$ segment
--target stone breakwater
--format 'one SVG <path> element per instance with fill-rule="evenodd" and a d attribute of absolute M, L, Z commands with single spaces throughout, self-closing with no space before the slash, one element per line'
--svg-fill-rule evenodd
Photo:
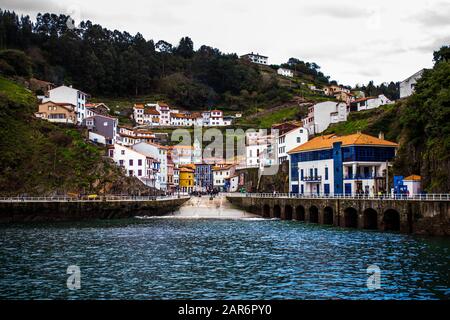
<path fill-rule="evenodd" d="M 450 201 L 433 200 L 429 201 L 397 200 L 385 199 L 381 200 L 367 199 L 308 199 L 282 198 L 234 197 L 226 197 L 232 204 L 239 208 L 266 218 L 278 218 L 284 220 L 295 220 L 347 228 L 368 229 L 426 235 L 450 236 Z"/>
<path fill-rule="evenodd" d="M 27 222 L 62 221 L 73 221 L 95 219 L 113 219 L 128 218 L 136 216 L 159 216 L 169 214 L 178 210 L 189 198 L 140 201 L 125 200 L 123 201 L 78 201 L 56 202 L 0 202 L 0 223 Z"/>

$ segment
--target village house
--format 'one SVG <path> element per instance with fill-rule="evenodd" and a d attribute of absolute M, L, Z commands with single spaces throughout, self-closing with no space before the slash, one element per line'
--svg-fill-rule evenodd
<path fill-rule="evenodd" d="M 239 58 L 244 59 L 245 59 L 253 63 L 265 65 L 268 65 L 268 58 L 269 57 L 258 54 L 254 54 L 253 52 L 248 54 L 243 55 Z"/>
<path fill-rule="evenodd" d="M 281 164 L 289 159 L 287 152 L 307 142 L 308 140 L 309 134 L 307 130 L 303 128 L 298 127 L 293 129 L 278 136 L 278 163 Z"/>
<path fill-rule="evenodd" d="M 308 110 L 308 116 L 303 119 L 303 127 L 308 130 L 310 135 L 314 135 L 320 133 L 324 131 L 328 128 L 330 124 L 335 123 L 347 121 L 347 116 L 349 112 L 348 108 L 346 103 L 341 102 L 339 103 L 331 101 L 327 101 L 313 105 Z"/>
<path fill-rule="evenodd" d="M 89 132 L 89 140 L 99 144 L 108 145 L 112 145 L 116 143 L 116 139 L 118 128 L 118 119 L 105 115 L 96 114 L 88 117 L 83 120 L 83 125 L 86 126 Z"/>
<path fill-rule="evenodd" d="M 329 96 L 333 96 L 338 93 L 343 92 L 347 93 L 351 93 L 349 89 L 342 86 L 336 85 L 332 85 L 324 87 L 324 91 L 325 95 Z"/>
<path fill-rule="evenodd" d="M 171 122 L 171 118 L 170 116 L 171 112 L 170 107 L 169 105 L 163 102 L 157 102 L 154 106 L 156 110 L 157 111 L 158 111 L 160 115 L 159 120 L 161 122 L 159 122 L 161 126 L 170 126 Z"/>
<path fill-rule="evenodd" d="M 153 143 L 157 140 L 156 136 L 153 132 L 146 129 L 141 129 L 124 126 L 118 126 L 117 143 L 126 146 L 132 146 L 138 143 L 142 142 Z"/>
<path fill-rule="evenodd" d="M 239 188 L 239 175 L 235 174 L 229 178 L 225 179 L 225 183 L 228 187 L 228 192 L 237 192 Z"/>
<path fill-rule="evenodd" d="M 389 104 L 392 103 L 387 97 L 383 95 L 379 95 L 378 97 L 369 97 L 365 98 L 357 99 L 350 104 L 350 111 L 353 112 L 368 110 L 377 108 L 383 105 Z"/>
<path fill-rule="evenodd" d="M 213 166 L 212 164 L 204 163 L 195 163 L 195 181 L 196 191 L 205 192 L 207 192 L 213 189 Z"/>
<path fill-rule="evenodd" d="M 403 185 L 406 186 L 407 191 L 409 196 L 411 197 L 422 193 L 421 182 L 422 178 L 418 175 L 411 175 L 403 179 Z"/>
<path fill-rule="evenodd" d="M 88 103 L 84 106 L 86 106 L 86 117 L 91 117 L 95 115 L 103 115 L 108 116 L 110 112 L 110 108 L 105 105 L 107 104 L 101 103 Z"/>
<path fill-rule="evenodd" d="M 209 122 L 208 126 L 214 127 L 215 126 L 224 126 L 223 112 L 220 110 L 212 110 L 210 113 Z"/>
<path fill-rule="evenodd" d="M 164 146 L 153 143 L 139 142 L 141 143 L 136 144 L 132 146 L 133 150 L 134 150 L 147 156 L 156 159 L 160 164 L 160 170 L 157 175 L 157 178 L 155 184 L 155 188 L 165 191 L 167 190 L 168 180 L 168 153 L 169 147 Z"/>
<path fill-rule="evenodd" d="M 290 185 L 290 192 L 309 195 L 314 194 L 345 194 L 349 195 L 360 194 L 374 195 L 386 191 L 386 173 L 388 163 L 394 159 L 398 145 L 392 142 L 384 140 L 382 134 L 378 138 L 359 133 L 343 136 L 331 135 L 319 136 L 289 151 L 290 161 L 289 177 Z"/>
<path fill-rule="evenodd" d="M 75 110 L 77 117 L 77 123 L 80 125 L 86 116 L 86 108 L 87 94 L 79 90 L 72 88 L 72 86 L 68 87 L 63 85 L 53 89 L 49 90 L 46 96 L 42 98 L 42 103 L 48 102 L 50 101 L 56 103 L 63 103 L 70 104 L 75 106 Z"/>
<path fill-rule="evenodd" d="M 415 87 L 418 81 L 423 75 L 426 69 L 422 69 L 406 79 L 401 82 L 400 83 L 400 98 L 405 98 L 410 96 L 414 93 L 415 89 Z"/>
<path fill-rule="evenodd" d="M 176 146 L 170 146 L 168 150 L 171 155 L 172 160 L 174 164 L 179 166 L 193 163 L 193 159 L 194 147 L 192 146 L 178 145 L 174 145 Z"/>
<path fill-rule="evenodd" d="M 353 94 L 348 91 L 341 91 L 334 93 L 333 97 L 334 96 L 338 101 L 346 102 L 344 103 L 349 104 L 354 100 L 354 98 Z"/>
<path fill-rule="evenodd" d="M 140 180 L 146 185 L 150 187 L 156 188 L 156 180 L 158 173 L 160 169 L 160 164 L 158 160 L 150 156 L 143 154 L 132 149 L 118 144 L 116 144 L 108 149 L 108 154 L 118 165 L 124 169 L 127 176 L 132 176 L 136 177 Z"/>
<path fill-rule="evenodd" d="M 292 70 L 284 68 L 280 68 L 277 70 L 277 74 L 280 75 L 287 77 L 291 77 L 290 78 L 294 77 L 294 72 Z"/>
<path fill-rule="evenodd" d="M 226 182 L 227 179 L 234 175 L 236 166 L 232 165 L 217 165 L 212 168 L 213 174 L 213 185 L 214 189 L 221 191 L 227 191 L 229 187 L 229 186 Z"/>
<path fill-rule="evenodd" d="M 278 163 L 277 150 L 277 144 L 276 137 L 272 133 L 268 133 L 267 130 L 260 129 L 260 130 L 252 132 L 252 131 L 246 133 L 246 163 L 247 167 L 257 167 L 262 168 L 266 166 L 270 166 Z"/>
<path fill-rule="evenodd" d="M 72 104 L 68 103 L 57 103 L 50 101 L 49 101 L 39 104 L 38 110 L 35 114 L 36 117 L 47 121 L 56 123 L 75 124 L 77 123 L 76 106 Z"/>
<path fill-rule="evenodd" d="M 195 185 L 195 165 L 191 164 L 187 164 L 179 167 L 179 188 L 181 192 L 186 193 L 190 193 L 194 191 Z"/>

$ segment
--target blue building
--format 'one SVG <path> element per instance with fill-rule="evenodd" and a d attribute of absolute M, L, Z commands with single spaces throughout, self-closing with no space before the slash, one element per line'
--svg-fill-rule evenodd
<path fill-rule="evenodd" d="M 203 191 L 205 192 L 213 189 L 213 165 L 204 163 L 200 163 L 202 164 L 195 164 L 195 180 L 196 190 L 199 191 Z"/>
<path fill-rule="evenodd" d="M 390 161 L 394 160 L 398 144 L 385 140 L 381 133 L 379 138 L 360 133 L 350 135 L 344 136 L 331 135 L 319 136 L 288 152 L 290 159 L 290 192 L 304 194 L 367 194 L 372 195 L 387 191 L 386 184 L 386 170 Z"/>

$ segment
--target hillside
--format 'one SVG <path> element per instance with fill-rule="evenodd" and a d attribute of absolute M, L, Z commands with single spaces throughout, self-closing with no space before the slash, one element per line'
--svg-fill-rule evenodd
<path fill-rule="evenodd" d="M 83 133 L 74 127 L 61 127 L 51 123 L 34 118 L 37 102 L 33 94 L 20 85 L 0 76 L 0 134 L 2 138 L 0 144 L 0 195 L 16 195 L 20 194 L 39 195 L 66 194 L 67 192 L 84 193 L 145 193 L 149 190 L 134 178 L 126 178 L 122 173 L 110 160 L 103 157 L 104 150 L 85 142 L 83 138 Z"/>
<path fill-rule="evenodd" d="M 376 135 L 380 132 L 384 132 L 386 139 L 398 142 L 400 146 L 394 166 L 394 174 L 406 176 L 412 174 L 418 174 L 422 176 L 423 185 L 426 191 L 432 193 L 450 193 L 450 61 L 448 57 L 437 61 L 433 69 L 427 70 L 422 78 L 417 84 L 415 94 L 405 100 L 399 101 L 395 104 L 381 107 L 377 109 L 350 114 L 347 122 L 331 126 L 324 134 L 334 133 L 341 134 L 350 134 L 359 130 L 365 133 Z"/>

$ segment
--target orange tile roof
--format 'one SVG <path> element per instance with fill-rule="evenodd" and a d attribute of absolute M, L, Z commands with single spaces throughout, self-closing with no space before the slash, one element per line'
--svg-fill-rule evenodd
<path fill-rule="evenodd" d="M 288 152 L 289 154 L 294 153 L 306 151 L 326 149 L 330 149 L 333 147 L 333 143 L 338 142 L 342 142 L 342 146 L 358 145 L 383 146 L 388 146 L 397 147 L 399 144 L 392 142 L 365 134 L 361 133 L 355 133 L 357 134 L 345 135 L 347 136 L 326 135 L 317 137 L 293 149 Z"/>
<path fill-rule="evenodd" d="M 155 109 L 157 108 L 147 108 L 144 110 L 144 114 L 153 115 L 158 115 L 159 117 L 160 113 Z"/>
<path fill-rule="evenodd" d="M 144 104 L 136 104 L 135 103 L 134 108 L 139 109 L 144 109 Z"/>
<path fill-rule="evenodd" d="M 410 176 L 409 176 L 403 179 L 405 181 L 421 181 L 421 176 L 417 175 L 412 175 Z"/>

